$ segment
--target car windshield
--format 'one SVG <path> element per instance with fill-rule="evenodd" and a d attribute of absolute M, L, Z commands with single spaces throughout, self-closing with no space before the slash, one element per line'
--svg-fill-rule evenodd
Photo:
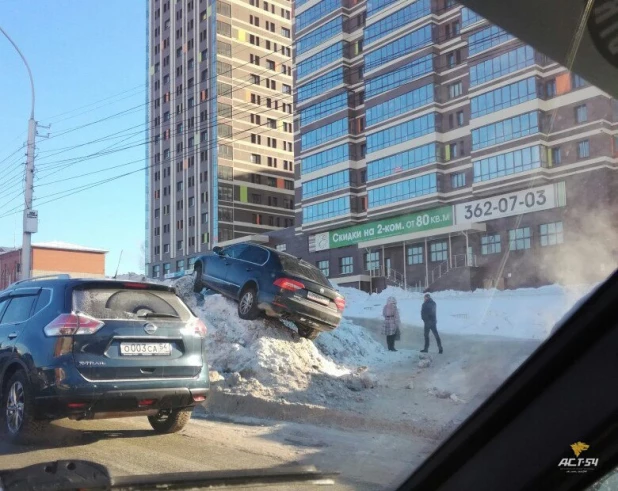
<path fill-rule="evenodd" d="M 137 320 L 147 318 L 157 318 L 177 319 L 187 322 L 191 317 L 191 313 L 177 296 L 170 292 L 154 290 L 111 288 L 96 288 L 78 288 L 73 291 L 73 310 L 103 320 Z"/>
<path fill-rule="evenodd" d="M 543 345 L 559 339 L 561 320 L 615 271 L 618 264 L 618 57 L 618 32 L 611 1 L 511 3 L 497 0 L 130 0 L 78 1 L 7 0 L 0 2 L 0 92 L 4 95 L 0 128 L 0 289 L 7 289 L 0 302 L 0 470 L 74 458 L 97 461 L 117 476 L 208 470 L 285 469 L 291 464 L 338 472 L 336 489 L 394 489 L 441 445 Z"/>
<path fill-rule="evenodd" d="M 299 258 L 286 254 L 279 254 L 279 257 L 283 271 L 288 274 L 308 279 L 325 286 L 331 286 L 330 282 L 321 271 L 314 266 Z"/>

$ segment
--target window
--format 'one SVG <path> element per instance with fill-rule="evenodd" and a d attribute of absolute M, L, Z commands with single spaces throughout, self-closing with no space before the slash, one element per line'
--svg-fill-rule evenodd
<path fill-rule="evenodd" d="M 193 196 L 188 198 L 188 206 L 190 207 L 194 207 L 195 203 L 195 199 Z"/>
<path fill-rule="evenodd" d="M 515 49 L 486 60 L 470 67 L 470 86 L 478 85 L 506 75 L 532 65 L 535 63 L 535 56 L 533 48 L 529 46 L 522 46 Z"/>
<path fill-rule="evenodd" d="M 576 123 L 582 123 L 588 121 L 587 106 L 583 104 L 576 107 L 575 108 L 575 117 Z"/>
<path fill-rule="evenodd" d="M 267 62 L 267 68 L 271 70 L 275 70 L 276 65 L 274 61 L 272 60 L 266 60 Z"/>
<path fill-rule="evenodd" d="M 253 26 L 259 27 L 260 23 L 260 21 L 259 17 L 251 15 L 250 16 L 250 24 L 255 25 Z"/>
<path fill-rule="evenodd" d="M 291 31 L 289 28 L 281 27 L 281 35 L 287 38 L 291 38 Z"/>
<path fill-rule="evenodd" d="M 403 8 L 399 9 L 387 16 L 382 18 L 380 21 L 370 25 L 365 28 L 365 41 L 368 43 L 373 42 L 404 26 L 413 22 L 430 13 L 430 0 L 417 0 L 417 1 Z"/>
<path fill-rule="evenodd" d="M 252 54 L 250 54 L 250 63 L 260 66 L 260 57 L 256 55 Z"/>
<path fill-rule="evenodd" d="M 509 246 L 510 250 L 523 250 L 531 248 L 531 231 L 530 227 L 525 227 L 516 229 L 509 230 Z"/>
<path fill-rule="evenodd" d="M 556 96 L 556 81 L 557 80 L 553 79 L 548 81 L 545 84 L 545 92 L 546 98 L 551 98 Z"/>
<path fill-rule="evenodd" d="M 511 140 L 534 134 L 539 132 L 539 120 L 537 111 L 523 114 L 504 120 L 472 130 L 472 149 L 477 150 L 494 145 L 500 144 L 505 142 Z"/>
<path fill-rule="evenodd" d="M 341 41 L 326 48 L 304 60 L 297 64 L 297 78 L 300 79 L 308 75 L 315 73 L 321 68 L 334 62 L 344 56 L 344 43 Z"/>
<path fill-rule="evenodd" d="M 434 88 L 433 84 L 427 84 L 411 91 L 390 99 L 383 103 L 369 108 L 366 112 L 367 125 L 373 125 L 380 122 L 395 116 L 430 103 L 434 101 Z M 347 107 L 347 97 L 345 103 Z"/>
<path fill-rule="evenodd" d="M 304 158 L 301 162 L 301 172 L 304 174 L 328 167 L 344 161 L 349 160 L 349 145 L 346 143 Z"/>
<path fill-rule="evenodd" d="M 431 143 L 380 159 L 367 162 L 367 177 L 369 181 L 383 177 L 393 175 L 411 169 L 423 166 L 437 161 L 436 148 L 436 144 Z"/>
<path fill-rule="evenodd" d="M 590 151 L 589 140 L 584 140 L 579 142 L 578 143 L 578 158 L 582 159 L 583 158 L 588 158 L 590 155 Z"/>
<path fill-rule="evenodd" d="M 448 257 L 448 244 L 445 240 L 440 242 L 435 242 L 430 245 L 430 258 L 431 262 L 437 262 L 446 261 Z"/>
<path fill-rule="evenodd" d="M 457 125 L 460 127 L 464 125 L 464 113 L 463 111 L 459 111 L 456 113 Z"/>
<path fill-rule="evenodd" d="M 446 62 L 447 68 L 452 68 L 461 63 L 461 54 L 460 50 L 456 50 L 452 52 L 451 52 L 446 55 Z"/>
<path fill-rule="evenodd" d="M 412 265 L 423 264 L 423 260 L 424 254 L 422 246 L 409 246 L 407 249 L 407 264 Z"/>
<path fill-rule="evenodd" d="M 371 252 L 365 254 L 365 265 L 367 271 L 374 271 L 380 269 L 380 252 Z"/>
<path fill-rule="evenodd" d="M 259 75 L 251 74 L 251 83 L 259 85 L 260 83 L 260 77 Z"/>
<path fill-rule="evenodd" d="M 242 251 L 238 254 L 238 259 L 260 265 L 265 263 L 268 260 L 269 254 L 266 250 L 255 246 L 249 245 L 244 247 Z"/>
<path fill-rule="evenodd" d="M 319 220 L 323 220 L 333 218 L 350 213 L 350 200 L 347 196 L 324 201 L 316 204 L 305 206 L 303 209 L 303 222 L 307 223 Z"/>
<path fill-rule="evenodd" d="M 401 37 L 384 46 L 369 53 L 365 57 L 365 65 L 376 68 L 393 60 L 401 57 L 432 43 L 432 27 L 427 25 Z"/>
<path fill-rule="evenodd" d="M 371 153 L 387 147 L 395 145 L 430 133 L 435 130 L 435 114 L 431 113 L 426 115 L 422 116 L 371 134 L 367 136 L 367 152 Z"/>
<path fill-rule="evenodd" d="M 560 147 L 555 147 L 551 149 L 551 155 L 552 163 L 555 165 L 561 164 L 561 151 Z"/>
<path fill-rule="evenodd" d="M 343 274 L 352 274 L 353 272 L 353 257 L 349 256 L 347 257 L 343 257 L 339 258 L 339 263 L 340 273 Z"/>
<path fill-rule="evenodd" d="M 578 88 L 582 87 L 586 85 L 586 81 L 581 77 L 579 75 L 573 74 L 572 75 L 572 87 L 574 88 Z"/>
<path fill-rule="evenodd" d="M 493 179 L 541 167 L 543 163 L 541 159 L 546 155 L 545 151 L 541 152 L 541 147 L 537 145 L 530 147 L 521 149 L 497 155 L 477 161 L 473 162 L 474 174 L 474 180 L 475 182 Z"/>
<path fill-rule="evenodd" d="M 21 296 L 12 298 L 2 317 L 2 324 L 18 323 L 27 320 L 30 316 L 30 312 L 37 298 L 36 294 L 27 296 Z"/>
<path fill-rule="evenodd" d="M 501 253 L 501 238 L 499 234 L 494 235 L 486 235 L 481 237 L 481 251 L 482 255 L 485 255 Z"/>
<path fill-rule="evenodd" d="M 282 84 L 282 92 L 286 94 L 291 94 L 291 86 L 286 84 Z"/>
<path fill-rule="evenodd" d="M 251 154 L 250 161 L 255 164 L 261 164 L 261 155 L 257 154 Z"/>
<path fill-rule="evenodd" d="M 503 109 L 517 105 L 537 97 L 537 89 L 535 77 L 528 78 L 514 83 L 482 94 L 471 98 L 471 118 L 478 117 Z"/>
<path fill-rule="evenodd" d="M 344 67 L 338 67 L 306 84 L 299 86 L 297 92 L 298 102 L 301 102 L 305 100 L 316 96 L 316 95 L 324 93 L 332 88 L 344 83 Z"/>
<path fill-rule="evenodd" d="M 558 222 L 550 223 L 546 224 L 542 224 L 539 226 L 540 240 L 540 245 L 544 247 L 553 245 L 562 244 L 564 240 L 563 235 L 563 222 Z"/>
<path fill-rule="evenodd" d="M 324 275 L 324 276 L 329 277 L 329 270 L 330 262 L 327 260 L 317 261 L 317 266 Z"/>
<path fill-rule="evenodd" d="M 169 244 L 164 244 L 163 247 L 163 251 L 164 253 L 168 253 L 170 252 L 170 248 Z"/>
<path fill-rule="evenodd" d="M 469 54 L 470 56 L 513 39 L 513 36 L 509 34 L 502 29 L 496 26 L 491 26 L 476 32 L 470 36 L 468 40 L 469 46 Z"/>
<path fill-rule="evenodd" d="M 303 198 L 308 198 L 342 189 L 350 186 L 350 170 L 344 170 L 302 183 Z"/>
<path fill-rule="evenodd" d="M 224 36 L 231 37 L 231 26 L 230 24 L 219 21 L 217 21 L 216 26 L 216 33 Z"/>
<path fill-rule="evenodd" d="M 448 98 L 451 99 L 461 96 L 463 92 L 463 88 L 462 83 L 461 81 L 455 83 L 448 86 Z"/>
<path fill-rule="evenodd" d="M 465 173 L 461 172 L 463 173 L 455 173 L 451 175 L 451 185 L 453 189 L 458 188 L 464 187 L 466 185 L 465 174 Z"/>

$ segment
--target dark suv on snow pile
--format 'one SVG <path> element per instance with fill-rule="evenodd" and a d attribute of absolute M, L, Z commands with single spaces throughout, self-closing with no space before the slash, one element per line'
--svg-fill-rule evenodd
<path fill-rule="evenodd" d="M 301 336 L 314 340 L 320 332 L 333 330 L 339 325 L 345 305 L 345 298 L 335 290 L 329 281 L 319 269 L 307 262 L 291 255 L 266 247 L 248 243 L 219 247 L 215 247 L 212 252 L 198 258 L 194 265 L 194 291 L 199 292 L 206 287 L 238 301 L 238 316 L 243 319 L 256 319 L 262 312 L 269 316 L 286 319 L 295 323 Z"/>
<path fill-rule="evenodd" d="M 205 355 L 206 326 L 191 311 L 170 287 L 157 284 L 96 279 L 74 279 L 63 276 L 54 278 L 37 278 L 16 283 L 0 293 L 0 392 L 2 404 L 0 438 L 23 440 L 40 431 L 45 422 L 66 417 L 76 420 L 141 415 L 147 416 L 154 430 L 160 433 L 170 433 L 180 430 L 189 421 L 193 407 L 207 397 L 209 389 L 208 370 Z"/>

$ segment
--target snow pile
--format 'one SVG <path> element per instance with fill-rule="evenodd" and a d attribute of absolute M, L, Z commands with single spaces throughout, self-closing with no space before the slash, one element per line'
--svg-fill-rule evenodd
<path fill-rule="evenodd" d="M 374 382 L 366 367 L 381 363 L 386 350 L 360 327 L 345 320 L 335 332 L 321 334 L 315 343 L 299 337 L 297 333 L 274 320 L 262 319 L 247 321 L 237 318 L 237 304 L 217 294 L 202 296 L 193 294 L 191 278 L 185 277 L 173 283 L 178 292 L 192 309 L 208 326 L 208 358 L 210 369 L 216 379 L 219 373 L 223 378 L 215 387 L 225 391 L 241 395 L 249 394 L 262 398 L 316 404 L 334 404 L 353 397 L 355 392 L 372 387 Z"/>
<path fill-rule="evenodd" d="M 533 339 L 545 339 L 554 325 L 578 300 L 592 289 L 592 285 L 571 286 L 567 287 L 554 285 L 542 287 L 511 290 L 477 290 L 473 292 L 447 291 L 431 293 L 437 304 L 439 331 L 462 334 L 492 335 Z M 398 288 L 389 287 L 379 294 L 369 294 L 353 288 L 341 288 L 341 292 L 346 296 L 346 309 L 344 314 L 350 318 L 360 318 L 381 319 L 383 306 L 389 296 L 397 297 L 402 323 L 421 326 L 420 310 L 423 300 L 423 293 L 407 292 Z"/>

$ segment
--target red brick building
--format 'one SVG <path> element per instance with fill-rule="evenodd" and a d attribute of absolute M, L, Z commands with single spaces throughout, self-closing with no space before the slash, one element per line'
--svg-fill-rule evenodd
<path fill-rule="evenodd" d="M 105 277 L 105 260 L 106 250 L 92 248 L 60 242 L 47 242 L 32 245 L 32 269 L 31 273 L 32 277 L 54 274 L 66 273 L 74 277 Z M 21 248 L 0 247 L 0 289 L 3 289 L 20 278 Z"/>

